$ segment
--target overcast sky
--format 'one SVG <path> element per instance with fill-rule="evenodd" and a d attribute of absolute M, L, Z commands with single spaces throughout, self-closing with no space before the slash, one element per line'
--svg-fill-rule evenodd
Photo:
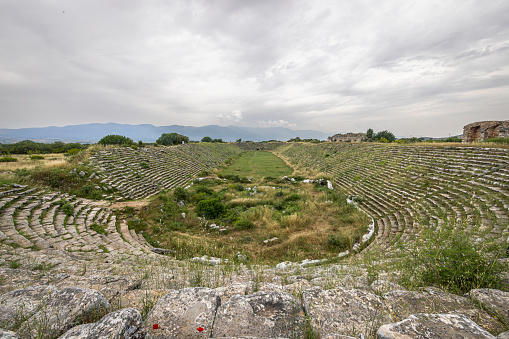
<path fill-rule="evenodd" d="M 461 134 L 463 125 L 477 120 L 509 120 L 509 1 L 429 0 L 411 1 L 362 0 L 300 1 L 270 0 L 202 0 L 0 0 L 0 128 L 59 126 L 97 122 L 110 122 L 136 124 L 205 126 L 210 124 L 248 126 L 281 126 L 293 129 L 313 129 L 328 132 L 365 132 L 369 127 L 377 131 L 387 129 L 399 136 L 442 136 Z"/>

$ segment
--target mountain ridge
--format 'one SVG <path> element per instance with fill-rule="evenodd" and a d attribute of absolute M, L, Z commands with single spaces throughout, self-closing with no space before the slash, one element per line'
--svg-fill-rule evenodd
<path fill-rule="evenodd" d="M 304 139 L 314 139 L 325 140 L 330 134 L 314 130 L 293 130 L 282 127 L 251 127 L 229 126 L 209 125 L 200 127 L 176 125 L 162 126 L 156 126 L 149 124 L 140 124 L 136 125 L 112 123 L 91 123 L 87 124 L 71 125 L 61 127 L 55 126 L 13 129 L 0 128 L 0 142 L 5 143 L 17 142 L 23 140 L 32 140 L 42 142 L 62 141 L 67 142 L 95 143 L 107 134 L 119 134 L 130 138 L 135 141 L 154 142 L 164 133 L 178 133 L 188 136 L 191 140 L 200 141 L 203 137 L 208 136 L 214 139 L 221 139 L 225 141 L 234 141 L 238 139 L 254 141 L 278 140 L 284 141 L 297 137 Z"/>

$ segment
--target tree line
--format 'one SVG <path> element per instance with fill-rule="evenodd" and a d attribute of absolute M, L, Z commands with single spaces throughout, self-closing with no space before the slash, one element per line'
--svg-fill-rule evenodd
<path fill-rule="evenodd" d="M 36 142 L 29 140 L 26 140 L 11 144 L 0 144 L 0 154 L 8 155 L 9 154 L 38 154 L 61 153 L 68 153 L 69 151 L 86 149 L 88 145 L 77 143 L 65 143 L 60 141 L 56 141 L 52 143 L 42 143 Z"/>

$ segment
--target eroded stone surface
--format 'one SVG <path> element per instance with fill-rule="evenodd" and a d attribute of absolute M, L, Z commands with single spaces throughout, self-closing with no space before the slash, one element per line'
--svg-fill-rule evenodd
<path fill-rule="evenodd" d="M 0 329 L 0 338 L 3 339 L 19 339 L 19 337 L 15 332 L 9 331 L 4 330 Z"/>
<path fill-rule="evenodd" d="M 247 296 L 237 295 L 233 296 L 229 301 L 219 307 L 216 316 L 213 332 L 214 337 L 243 336 L 274 337 L 300 337 L 302 336 L 305 319 L 304 313 L 299 301 L 291 295 L 281 292 L 258 292 Z"/>
<path fill-rule="evenodd" d="M 219 295 L 221 299 L 221 302 L 224 303 L 228 301 L 229 299 L 235 295 L 246 295 L 251 288 L 252 282 L 247 282 L 249 283 L 234 283 L 226 286 L 222 286 L 215 289 Z"/>
<path fill-rule="evenodd" d="M 145 322 L 144 329 L 154 338 L 200 338 L 207 337 L 211 332 L 215 314 L 217 309 L 221 303 L 218 293 L 214 290 L 209 288 L 194 287 L 171 291 L 160 299 L 150 312 Z M 201 327 L 205 330 L 201 333 L 196 330 Z M 153 328 L 154 323 L 158 325 L 158 329 Z"/>
<path fill-rule="evenodd" d="M 388 324 L 381 326 L 377 332 L 377 339 L 432 339 L 455 338 L 490 339 L 495 339 L 495 337 L 472 321 L 466 315 L 452 314 L 426 314 L 422 313 L 420 314 L 411 315 L 407 318 L 397 323 Z"/>
<path fill-rule="evenodd" d="M 51 288 L 49 286 L 39 285 L 13 291 L 0 296 L 0 328 L 11 330 L 16 328 L 23 322 L 34 314 L 39 308 L 43 299 L 51 292 Z"/>
<path fill-rule="evenodd" d="M 125 308 L 106 315 L 99 322 L 76 326 L 68 331 L 58 339 L 76 339 L 99 338 L 118 338 L 141 339 L 145 338 L 146 333 L 143 327 L 143 323 L 141 315 L 137 310 L 130 308 Z"/>
<path fill-rule="evenodd" d="M 463 135 L 463 143 L 482 141 L 489 138 L 504 137 L 509 136 L 509 120 L 504 121 L 489 121 L 475 122 L 464 126 Z"/>
<path fill-rule="evenodd" d="M 70 287 L 63 289 L 51 287 L 51 293 L 46 295 L 41 302 L 36 313 L 24 322 L 22 324 L 17 332 L 20 336 L 25 337 L 29 336 L 36 337 L 43 332 L 46 338 L 54 338 L 78 324 L 93 321 L 105 314 L 110 305 L 102 294 L 94 290 L 75 287 Z"/>
<path fill-rule="evenodd" d="M 390 322 L 387 308 L 380 297 L 376 295 L 362 290 L 338 288 L 329 290 L 324 290 L 318 287 L 303 292 L 304 309 L 311 320 L 311 323 L 315 331 L 319 332 L 322 337 L 337 334 L 359 336 L 359 332 L 366 336 L 373 335 L 381 324 Z"/>
<path fill-rule="evenodd" d="M 388 281 L 382 280 L 376 280 L 369 286 L 370 290 L 377 294 L 381 294 L 389 292 L 398 290 L 405 291 L 406 289 L 399 285 Z"/>
<path fill-rule="evenodd" d="M 468 315 L 470 319 L 485 329 L 496 333 L 503 330 L 502 324 L 495 318 L 491 316 L 485 311 L 477 307 L 467 298 L 445 292 L 436 288 L 427 287 L 418 292 L 416 291 L 395 291 L 384 294 L 384 298 L 387 305 L 397 320 L 403 320 L 412 314 L 421 313 L 446 313 L 463 314 Z"/>
<path fill-rule="evenodd" d="M 487 308 L 490 312 L 502 317 L 509 324 L 509 293 L 494 289 L 475 289 L 470 291 L 468 295 L 470 298 L 476 302 L 480 302 L 482 306 Z"/>
<path fill-rule="evenodd" d="M 501 333 L 495 338 L 500 339 L 509 339 L 509 331 Z"/>

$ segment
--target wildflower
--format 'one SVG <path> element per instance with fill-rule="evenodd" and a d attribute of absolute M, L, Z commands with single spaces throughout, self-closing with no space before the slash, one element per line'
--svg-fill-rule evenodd
<path fill-rule="evenodd" d="M 159 328 L 158 324 L 154 324 L 153 327 L 154 330 L 157 330 Z"/>
<path fill-rule="evenodd" d="M 197 328 L 197 331 L 201 332 L 204 331 L 204 327 L 203 329 L 201 326 Z"/>

